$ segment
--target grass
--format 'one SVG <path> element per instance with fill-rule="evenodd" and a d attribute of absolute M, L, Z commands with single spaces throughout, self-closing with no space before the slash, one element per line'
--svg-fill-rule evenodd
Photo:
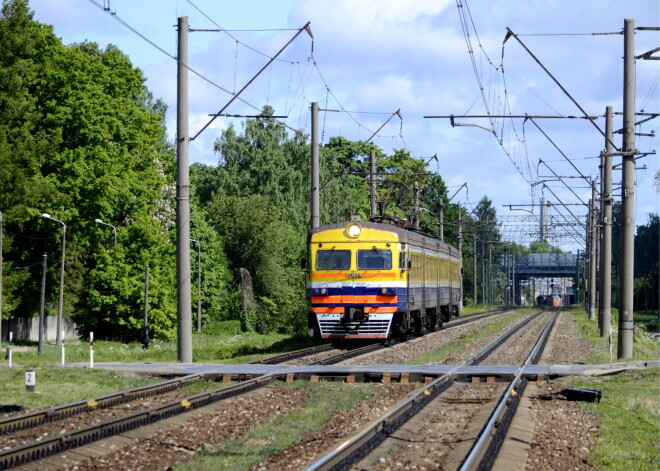
<path fill-rule="evenodd" d="M 612 377 L 581 377 L 567 378 L 566 383 L 573 387 L 602 390 L 603 394 L 601 402 L 592 404 L 584 403 L 584 407 L 591 409 L 599 416 L 601 426 L 591 449 L 592 455 L 589 462 L 600 470 L 660 470 L 660 369 L 656 368 L 623 373 Z M 577 322 L 584 338 L 590 342 L 593 348 L 587 359 L 587 363 L 609 363 L 611 358 L 616 362 L 618 337 L 617 333 L 618 311 L 612 309 L 612 350 L 611 357 L 609 339 L 600 338 L 597 321 L 589 321 L 585 311 L 582 307 L 571 312 Z M 658 360 L 660 356 L 660 341 L 648 334 L 645 328 L 639 328 L 640 317 L 635 313 L 635 330 L 632 360 Z"/>
<path fill-rule="evenodd" d="M 595 378 L 583 377 L 570 379 L 570 384 L 574 387 L 596 389 L 603 391 L 601 403 L 583 405 L 597 414 L 602 425 L 591 448 L 592 454 L 590 462 L 598 470 L 647 471 L 660 469 L 660 441 L 659 437 L 660 423 L 660 369 L 650 369 L 649 370 L 631 371 L 613 377 Z"/>
<path fill-rule="evenodd" d="M 108 394 L 123 390 L 162 382 L 163 378 L 158 378 L 114 371 L 94 369 L 73 369 L 48 366 L 33 368 L 36 379 L 35 390 L 31 392 L 26 391 L 25 382 L 25 373 L 28 368 L 0 368 L 0 396 L 3 404 L 21 405 L 31 409 L 39 409 L 55 405 L 83 400 Z M 201 380 L 186 384 L 181 389 L 187 396 L 222 387 L 217 383 Z"/>
<path fill-rule="evenodd" d="M 0 368 L 0 394 L 3 404 L 22 405 L 32 409 L 42 408 L 58 404 L 76 401 L 111 393 L 121 390 L 155 383 L 163 380 L 150 377 L 128 375 L 111 371 L 92 369 L 70 369 L 47 366 L 43 366 L 34 369 L 36 376 L 35 392 L 27 392 L 25 385 L 25 374 L 26 368 Z"/>
<path fill-rule="evenodd" d="M 461 316 L 475 313 L 480 312 L 484 312 L 494 308 L 502 306 L 498 304 L 470 304 L 465 306 L 464 306 L 460 313 Z"/>
<path fill-rule="evenodd" d="M 597 321 L 588 320 L 588 316 L 584 308 L 579 308 L 570 310 L 580 329 L 583 337 L 590 342 L 593 348 L 586 360 L 588 364 L 608 363 L 612 361 L 617 361 L 618 327 L 618 310 L 613 308 L 611 313 L 612 339 L 611 351 L 609 339 L 600 337 Z M 635 328 L 634 333 L 633 356 L 631 360 L 656 360 L 660 359 L 660 342 L 647 332 L 638 322 L 638 315 L 635 313 Z"/>
<path fill-rule="evenodd" d="M 212 326 L 207 332 L 193 335 L 193 361 L 211 363 L 242 363 L 274 353 L 299 349 L 318 344 L 318 342 L 305 337 L 291 337 L 285 334 L 275 333 L 263 335 L 252 332 L 242 333 L 230 323 L 219 323 L 230 325 L 222 327 Z M 177 342 L 152 341 L 146 351 L 139 342 L 127 343 L 96 340 L 94 344 L 94 362 L 177 362 Z M 44 344 L 43 355 L 39 356 L 34 341 L 13 349 L 13 362 L 25 367 L 32 367 L 46 363 L 61 363 L 61 349 L 53 344 Z M 85 340 L 65 341 L 65 359 L 67 363 L 82 362 L 89 362 L 90 354 L 89 342 Z"/>
<path fill-rule="evenodd" d="M 309 399 L 302 405 L 290 413 L 272 417 L 261 426 L 251 431 L 244 436 L 232 439 L 215 449 L 208 449 L 192 461 L 176 467 L 180 471 L 242 470 L 247 469 L 271 455 L 298 442 L 306 435 L 330 420 L 335 412 L 349 409 L 357 403 L 375 394 L 376 390 L 373 385 L 363 384 L 349 384 L 333 382 L 310 383 L 297 381 L 288 385 L 284 384 L 280 387 L 300 387 L 309 389 Z"/>

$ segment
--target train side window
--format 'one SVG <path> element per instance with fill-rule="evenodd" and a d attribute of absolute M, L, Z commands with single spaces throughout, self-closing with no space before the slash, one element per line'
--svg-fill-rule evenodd
<path fill-rule="evenodd" d="M 405 270 L 409 268 L 407 262 L 407 254 L 405 251 L 401 251 L 399 255 L 399 269 L 401 270 Z"/>

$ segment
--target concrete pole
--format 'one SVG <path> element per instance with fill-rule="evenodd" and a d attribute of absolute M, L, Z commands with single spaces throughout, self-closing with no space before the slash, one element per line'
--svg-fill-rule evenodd
<path fill-rule="evenodd" d="M 589 294 L 589 320 L 596 320 L 596 302 L 597 296 L 596 289 L 596 271 L 597 267 L 596 254 L 596 183 L 594 179 L 592 182 L 592 196 L 589 207 L 589 218 L 590 232 L 589 236 L 590 240 L 589 249 Z"/>
<path fill-rule="evenodd" d="M 540 215 L 540 240 L 543 242 L 547 242 L 547 200 L 544 196 L 541 200 Z"/>
<path fill-rule="evenodd" d="M 56 346 L 62 346 L 63 340 L 63 332 L 62 328 L 63 320 L 63 307 L 64 285 L 65 262 L 66 230 L 66 225 L 60 221 L 62 225 L 62 237 L 61 256 L 60 277 L 58 307 L 58 312 L 56 324 L 57 331 L 56 336 Z"/>
<path fill-rule="evenodd" d="M 420 227 L 419 222 L 420 207 L 419 196 L 419 186 L 418 182 L 414 182 L 414 196 L 413 219 L 413 228 L 419 230 Z"/>
<path fill-rule="evenodd" d="M 459 257 L 461 261 L 461 272 L 459 278 L 460 282 L 459 301 L 459 306 L 458 304 L 459 313 L 463 308 L 463 268 L 462 270 L 463 262 L 463 244 L 462 221 L 462 214 L 459 207 L 458 220 L 458 245 Z"/>
<path fill-rule="evenodd" d="M 511 256 L 511 251 L 507 250 L 505 254 L 505 280 L 506 278 L 505 287 L 506 285 L 505 291 L 506 295 L 505 296 L 505 304 L 508 305 L 510 304 L 510 295 L 511 297 L 510 288 L 510 278 Z"/>
<path fill-rule="evenodd" d="M 375 152 L 373 149 L 370 153 L 370 173 L 369 177 L 370 187 L 370 219 L 373 220 L 376 216 L 377 211 L 376 206 L 376 157 Z"/>
<path fill-rule="evenodd" d="M 576 303 L 579 304 L 580 302 L 580 285 L 579 287 L 580 279 L 580 249 L 577 249 L 576 266 Z"/>
<path fill-rule="evenodd" d="M 517 295 L 517 284 L 515 266 L 515 254 L 513 255 L 512 264 L 512 282 L 513 302 L 513 306 L 518 305 L 518 301 L 519 299 Z"/>
<path fill-rule="evenodd" d="M 43 352 L 43 343 L 45 340 L 44 324 L 45 304 L 46 275 L 47 269 L 47 254 L 42 254 L 42 277 L 41 281 L 40 302 L 38 334 L 38 355 L 41 356 Z"/>
<path fill-rule="evenodd" d="M 0 343 L 2 340 L 2 324 L 3 302 L 3 287 L 2 283 L 3 269 L 3 214 L 4 213 L 0 212 Z"/>
<path fill-rule="evenodd" d="M 177 219 L 176 223 L 177 235 L 177 310 L 178 330 L 177 339 L 178 361 L 188 363 L 192 362 L 192 320 L 191 297 L 190 241 L 190 191 L 188 158 L 190 138 L 189 134 L 188 99 L 188 17 L 178 17 L 178 57 L 177 80 Z"/>
<path fill-rule="evenodd" d="M 311 215 L 310 226 L 312 230 L 320 226 L 320 170 L 319 147 L 318 117 L 319 109 L 318 102 L 312 102 L 311 105 Z"/>
<path fill-rule="evenodd" d="M 591 251 L 591 236 L 592 230 L 591 223 L 592 223 L 590 210 L 591 206 L 591 200 L 588 204 L 587 222 L 585 234 L 586 241 L 585 252 L 584 286 L 585 290 L 585 297 L 584 301 L 586 314 L 589 315 L 592 294 L 589 273 L 590 275 Z"/>
<path fill-rule="evenodd" d="M 473 301 L 476 305 L 478 303 L 477 280 L 477 262 L 476 239 L 476 234 L 472 234 L 473 240 Z"/>
<path fill-rule="evenodd" d="M 444 242 L 444 203 L 441 199 L 439 209 L 439 239 Z"/>
<path fill-rule="evenodd" d="M 149 303 L 149 266 L 147 263 L 145 266 L 145 279 L 144 302 L 143 329 L 143 341 L 147 346 L 149 342 L 145 339 L 148 339 L 148 325 Z"/>
<path fill-rule="evenodd" d="M 635 196 L 634 180 L 635 176 L 635 137 L 634 133 L 635 117 L 635 102 L 634 19 L 625 19 L 624 24 L 624 74 L 623 127 L 623 152 L 621 222 L 621 252 L 619 297 L 620 301 L 618 346 L 617 351 L 619 359 L 633 358 L 633 298 L 634 266 Z"/>
<path fill-rule="evenodd" d="M 495 295 L 493 287 L 493 244 L 488 244 L 488 302 L 495 302 Z"/>
<path fill-rule="evenodd" d="M 481 243 L 481 292 L 482 304 L 486 304 L 485 287 L 485 245 L 483 241 Z"/>

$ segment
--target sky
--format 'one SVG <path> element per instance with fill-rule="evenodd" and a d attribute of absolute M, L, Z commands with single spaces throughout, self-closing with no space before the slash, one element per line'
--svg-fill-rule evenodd
<path fill-rule="evenodd" d="M 442 175 L 453 201 L 473 210 L 483 196 L 489 197 L 502 220 L 517 220 L 517 231 L 506 221 L 501 228 L 504 238 L 528 245 L 534 219 L 542 197 L 548 199 L 550 221 L 562 224 L 585 216 L 591 193 L 589 179 L 599 178 L 599 155 L 604 146 L 605 106 L 614 107 L 614 130 L 622 128 L 623 88 L 623 20 L 634 19 L 636 28 L 660 26 L 659 1 L 652 0 L 298 0 L 30 0 L 35 19 L 50 25 L 65 44 L 87 41 L 118 46 L 144 74 L 152 94 L 168 103 L 168 135 L 174 140 L 176 129 L 176 91 L 177 17 L 188 16 L 189 43 L 189 105 L 190 135 L 196 135 L 222 107 L 307 23 L 313 36 L 303 31 L 228 108 L 227 114 L 253 115 L 265 105 L 270 105 L 288 126 L 310 133 L 310 102 L 319 102 L 321 143 L 336 135 L 355 140 L 371 138 L 388 156 L 395 149 L 407 149 L 412 156 L 429 162 L 429 170 Z M 660 213 L 660 196 L 653 183 L 660 157 L 656 154 L 638 159 L 636 177 L 635 224 L 647 224 L 649 213 Z M 635 108 L 638 113 L 660 112 L 660 61 L 636 60 Z M 230 124 L 242 130 L 242 118 L 219 117 L 190 144 L 190 163 L 219 164 L 212 144 Z M 636 126 L 637 137 L 636 148 L 643 153 L 658 152 L 660 117 Z M 660 31 L 637 30 L 635 37 L 635 56 L 660 46 Z M 567 251 L 582 248 L 581 229 L 565 227 L 566 237 L 549 241 Z M 456 118 L 454 128 L 449 119 L 424 116 L 489 115 L 576 116 L 527 120 L 520 118 Z M 619 199 L 621 171 L 614 169 L 615 198 Z M 614 145 L 621 148 L 621 134 L 615 134 Z M 505 38 L 508 28 L 519 38 Z M 579 107 L 595 119 L 587 121 Z"/>

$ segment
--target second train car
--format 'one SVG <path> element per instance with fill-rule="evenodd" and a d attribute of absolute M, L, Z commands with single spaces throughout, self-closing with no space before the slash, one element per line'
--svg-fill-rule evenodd
<path fill-rule="evenodd" d="M 308 323 L 311 336 L 326 339 L 384 339 L 422 333 L 427 330 L 435 330 L 453 315 L 457 315 L 461 296 L 461 258 L 457 249 L 435 238 L 391 224 L 356 221 L 321 226 L 310 232 L 308 254 L 306 262 L 307 276 Z"/>

